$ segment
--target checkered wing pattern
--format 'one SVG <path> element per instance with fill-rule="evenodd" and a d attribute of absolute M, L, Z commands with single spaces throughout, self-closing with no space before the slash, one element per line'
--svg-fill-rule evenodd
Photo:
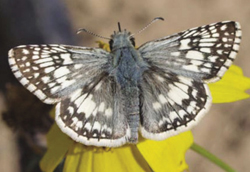
<path fill-rule="evenodd" d="M 56 109 L 56 115 L 55 119 L 61 130 L 67 134 L 73 139 L 86 145 L 106 146 L 110 147 L 119 146 L 127 142 L 126 138 L 130 136 L 127 121 L 123 109 L 123 102 L 120 88 L 116 84 L 109 75 L 108 70 L 110 66 L 110 54 L 102 49 L 96 48 L 90 48 L 62 45 L 28 45 L 24 46 L 19 46 L 14 48 L 9 51 L 9 63 L 14 74 L 23 85 L 45 103 L 53 104 L 57 102 Z"/>
<path fill-rule="evenodd" d="M 73 138 L 73 139 L 86 145 L 104 146 L 109 147 L 114 147 L 119 146 L 126 143 L 129 136 L 130 138 L 129 128 L 125 112 L 123 107 L 124 103 L 123 101 L 120 87 L 110 78 L 106 77 L 99 81 L 97 85 L 90 89 L 86 87 L 82 89 L 80 88 L 76 90 L 70 95 L 65 99 L 58 103 L 56 107 L 56 120 L 61 130 Z"/>
<path fill-rule="evenodd" d="M 157 40 L 145 43 L 138 49 L 142 57 L 149 65 L 149 69 L 144 73 L 141 85 L 142 95 L 141 101 L 142 105 L 142 115 L 141 132 L 144 137 L 157 140 L 161 140 L 189 129 L 199 121 L 210 107 L 211 103 L 211 98 L 209 90 L 206 83 L 218 81 L 224 74 L 235 58 L 238 51 L 241 38 L 241 32 L 239 23 L 227 21 L 229 22 L 220 22 L 191 29 Z"/>
<path fill-rule="evenodd" d="M 23 46 L 19 46 L 14 48 L 9 51 L 9 63 L 12 70 L 17 79 L 31 92 L 37 96 L 41 100 L 46 103 L 51 104 L 61 101 L 62 99 L 70 94 L 77 89 L 86 86 L 93 86 L 97 84 L 99 80 L 107 75 L 107 70 L 109 63 L 109 53 L 101 49 L 86 48 L 82 47 L 61 45 L 27 45 Z"/>

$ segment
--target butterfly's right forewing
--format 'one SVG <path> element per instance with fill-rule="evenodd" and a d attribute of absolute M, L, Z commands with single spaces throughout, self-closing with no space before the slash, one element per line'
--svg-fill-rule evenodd
<path fill-rule="evenodd" d="M 229 22 L 221 22 L 212 24 L 190 29 L 164 38 L 146 43 L 139 47 L 139 51 L 143 57 L 150 65 L 159 67 L 164 71 L 171 71 L 171 72 L 198 80 L 203 80 L 207 82 L 214 82 L 220 79 L 232 63 L 236 56 L 238 52 L 241 39 L 241 31 L 239 23 L 233 22 L 227 21 Z"/>

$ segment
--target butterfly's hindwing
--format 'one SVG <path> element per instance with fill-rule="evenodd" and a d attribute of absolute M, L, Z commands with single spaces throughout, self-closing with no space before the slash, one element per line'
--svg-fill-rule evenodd
<path fill-rule="evenodd" d="M 14 48 L 9 51 L 9 61 L 11 69 L 18 80 L 30 91 L 47 104 L 58 102 L 64 97 L 70 94 L 75 90 L 84 86 L 94 84 L 106 71 L 108 63 L 108 53 L 101 49 L 96 49 L 73 46 L 59 45 L 29 45 L 25 46 L 19 46 Z"/>
<path fill-rule="evenodd" d="M 104 146 L 113 147 L 119 146 L 127 142 L 127 138 L 130 136 L 129 129 L 126 117 L 123 106 L 123 102 L 120 98 L 122 97 L 120 89 L 116 85 L 110 78 L 106 77 L 99 81 L 99 83 L 94 87 L 90 89 L 85 90 L 80 88 L 75 91 L 67 98 L 58 103 L 56 109 L 56 119 L 57 123 L 63 132 L 69 135 L 73 139 L 86 145 Z"/>
<path fill-rule="evenodd" d="M 185 131 L 189 129 L 199 121 L 204 115 L 208 110 L 211 104 L 211 98 L 209 90 L 207 85 L 203 83 L 196 81 L 192 79 L 169 72 L 167 74 L 158 69 L 159 70 L 155 69 L 144 72 L 143 79 L 141 85 L 142 94 L 141 99 L 142 104 L 141 113 L 141 130 L 142 134 L 145 138 L 157 140 L 162 140 L 174 135 L 180 132 Z"/>
<path fill-rule="evenodd" d="M 203 80 L 207 82 L 214 82 L 220 79 L 232 63 L 236 56 L 238 52 L 241 38 L 241 32 L 239 23 L 235 22 L 221 22 L 212 24 L 187 30 L 173 35 L 168 37 L 146 43 L 138 48 L 142 56 L 151 66 L 156 66 L 160 68 L 164 71 L 170 71 L 179 75 L 192 78 L 198 80 Z"/>

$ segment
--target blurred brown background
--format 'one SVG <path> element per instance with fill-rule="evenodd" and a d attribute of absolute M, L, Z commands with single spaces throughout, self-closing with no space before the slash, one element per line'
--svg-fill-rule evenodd
<path fill-rule="evenodd" d="M 139 30 L 155 17 L 163 17 L 165 21 L 156 23 L 140 34 L 136 35 L 136 42 L 137 46 L 147 41 L 169 35 L 189 28 L 226 20 L 233 20 L 241 23 L 243 34 L 240 51 L 235 63 L 241 67 L 245 75 L 250 77 L 250 61 L 248 55 L 250 52 L 249 48 L 250 44 L 250 26 L 249 22 L 250 12 L 250 2 L 246 0 L 216 0 L 204 1 L 192 0 L 184 1 L 178 0 L 174 1 L 168 0 L 149 1 L 137 0 L 138 1 L 130 0 L 123 1 L 117 0 L 90 0 L 86 1 L 80 0 L 69 0 L 59 1 L 56 3 L 60 3 L 68 19 L 68 24 L 72 24 L 71 28 L 67 31 L 72 33 L 80 28 L 85 28 L 93 32 L 103 36 L 109 37 L 114 30 L 117 30 L 117 21 L 121 22 L 121 27 L 125 28 L 133 33 Z M 195 142 L 201 145 L 229 164 L 238 171 L 246 172 L 250 170 L 249 164 L 250 160 L 250 99 L 228 104 L 219 104 L 213 105 L 210 111 L 206 116 L 193 131 Z M 9 130 L 2 121 L 0 124 L 0 171 L 11 172 L 19 171 L 18 158 L 19 157 L 15 141 L 15 133 Z M 220 172 L 222 170 L 197 154 L 192 151 L 188 151 L 186 158 L 190 168 L 190 172 Z M 98 38 L 83 33 L 79 35 L 72 34 L 72 40 L 65 42 L 85 46 L 96 46 L 95 42 Z M 47 1 L 46 5 L 37 7 L 40 13 L 40 19 L 43 19 L 43 8 L 48 8 L 53 10 L 58 8 L 57 4 L 49 3 L 53 1 Z M 59 36 L 52 40 L 46 39 L 45 43 L 66 43 L 60 38 L 64 36 L 63 31 Z M 0 103 L 0 108 L 4 109 L 4 99 Z M 54 32 L 48 32 L 47 35 L 55 36 Z M 44 26 L 39 26 L 40 29 L 49 30 Z M 6 54 L 0 54 L 6 58 Z M 41 43 L 32 41 L 31 43 Z M 60 20 L 59 16 L 56 20 Z"/>

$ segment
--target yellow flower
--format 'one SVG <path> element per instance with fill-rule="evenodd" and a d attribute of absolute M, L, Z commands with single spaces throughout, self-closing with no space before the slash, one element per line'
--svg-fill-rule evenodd
<path fill-rule="evenodd" d="M 117 148 L 103 148 L 91 146 L 87 146 L 75 142 L 63 133 L 60 130 L 56 124 L 54 124 L 47 136 L 48 142 L 48 149 L 40 163 L 41 169 L 47 172 L 52 172 L 65 156 L 64 172 L 79 171 L 87 172 L 100 171 L 104 172 L 117 171 L 121 172 L 124 171 L 134 171 L 139 172 L 152 171 L 168 171 L 170 172 L 183 171 L 188 168 L 188 167 L 185 161 L 185 153 L 192 144 L 193 142 L 193 138 L 190 131 L 182 133 L 163 141 L 141 140 L 139 144 L 135 145 L 128 145 Z"/>
<path fill-rule="evenodd" d="M 62 133 L 55 123 L 50 130 L 47 136 L 48 149 L 40 163 L 41 169 L 46 172 L 53 171 L 60 162 L 65 158 L 64 168 L 64 172 L 78 171 L 91 172 L 130 171 L 142 172 L 147 171 L 154 171 L 159 172 L 163 171 L 174 172 L 180 172 L 189 168 L 185 161 L 185 152 L 189 149 L 193 142 L 193 137 L 190 131 L 185 132 L 178 135 L 162 141 L 156 141 L 141 139 L 137 145 L 133 145 L 129 144 L 125 146 L 117 148 L 103 148 L 91 146 L 87 146 L 75 142 L 63 133 Z M 223 103 L 237 101 L 242 99 L 249 98 L 249 95 L 244 91 L 250 88 L 250 79 L 244 76 L 241 69 L 233 64 L 222 79 L 218 82 L 209 85 L 212 95 L 214 103 Z M 108 49 L 107 45 L 100 43 L 98 44 L 105 49 Z"/>

